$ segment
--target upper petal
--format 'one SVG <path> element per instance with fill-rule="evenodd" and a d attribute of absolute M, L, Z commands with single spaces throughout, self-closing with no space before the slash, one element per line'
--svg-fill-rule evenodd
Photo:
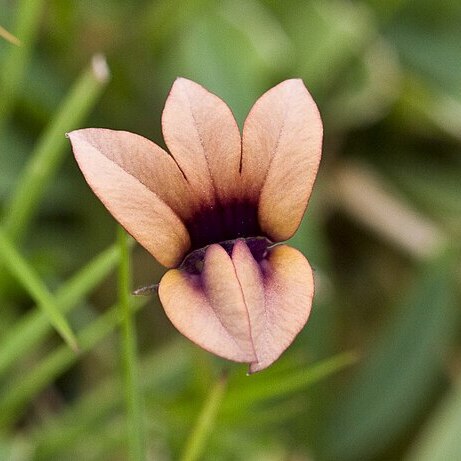
<path fill-rule="evenodd" d="M 187 201 L 187 184 L 173 159 L 153 143 L 142 137 L 131 133 L 101 129 L 83 129 L 67 134 L 71 141 L 76 160 L 86 180 L 95 193 L 122 226 L 162 264 L 168 267 L 173 267 L 179 264 L 190 246 L 190 240 L 187 230 L 178 215 L 187 215 L 189 208 Z"/>
<path fill-rule="evenodd" d="M 250 364 L 250 372 L 259 371 L 271 365 L 292 342 L 307 321 L 311 309 L 314 287 L 312 271 L 308 262 L 299 251 L 286 245 L 279 245 L 268 250 L 266 257 L 258 263 L 253 257 L 247 245 L 243 242 L 237 242 L 233 249 L 232 258 L 248 311 L 253 345 L 257 359 Z"/>
<path fill-rule="evenodd" d="M 172 88 L 166 102 L 162 117 L 162 128 L 165 141 L 170 151 L 197 195 L 201 198 L 203 203 L 207 205 L 213 205 L 216 198 L 221 202 L 225 202 L 235 197 L 239 188 L 239 175 L 241 151 L 241 140 L 239 130 L 231 111 L 225 103 L 218 97 L 192 81 L 182 78 L 177 78 Z"/>
<path fill-rule="evenodd" d="M 161 302 L 168 317 L 179 331 L 194 342 L 209 351 L 222 357 L 239 362 L 253 362 L 255 358 L 250 329 L 249 320 L 240 285 L 238 280 L 230 257 L 221 246 L 216 244 L 208 247 L 205 256 L 203 270 L 200 275 L 194 275 L 175 269 L 168 271 L 163 277 L 159 285 L 159 295 Z"/>
<path fill-rule="evenodd" d="M 282 241 L 291 237 L 298 228 L 309 199 L 320 161 L 323 130 L 319 113 L 316 105 L 301 80 L 294 79 L 283 82 L 268 91 L 255 103 L 244 124 L 242 143 L 242 179 L 245 187 L 251 197 L 259 196 L 259 205 L 258 216 L 263 232 L 274 241 Z"/>

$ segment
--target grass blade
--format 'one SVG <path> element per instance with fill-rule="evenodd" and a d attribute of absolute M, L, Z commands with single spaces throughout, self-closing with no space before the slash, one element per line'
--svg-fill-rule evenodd
<path fill-rule="evenodd" d="M 405 460 L 408 461 L 445 461 L 458 459 L 461 453 L 461 439 L 460 435 L 461 417 L 461 386 L 459 383 L 447 396 L 428 423 L 426 427 L 421 434 L 414 448 Z"/>
<path fill-rule="evenodd" d="M 79 359 L 83 353 L 90 351 L 97 343 L 114 331 L 120 321 L 119 306 L 115 305 L 79 333 L 77 337 L 80 348 L 80 355 L 76 354 L 66 347 L 62 345 L 44 359 L 31 371 L 23 376 L 20 381 L 15 380 L 13 384 L 4 386 L 4 391 L 0 393 L 3 397 L 0 402 L 1 411 L 0 416 L 0 428 L 14 424 L 20 417 L 25 406 L 38 394 Z M 136 299 L 132 306 L 134 310 L 140 309 L 145 303 L 145 299 Z"/>
<path fill-rule="evenodd" d="M 7 270 L 18 280 L 47 316 L 50 322 L 66 342 L 74 351 L 78 351 L 77 341 L 75 336 L 66 319 L 59 310 L 53 295 L 51 294 L 30 265 L 19 253 L 4 233 L 0 228 L 0 256 Z"/>
<path fill-rule="evenodd" d="M 118 262 L 119 258 L 119 249 L 117 245 L 113 245 L 99 254 L 75 275 L 58 289 L 55 295 L 55 302 L 63 314 L 69 312 L 96 286 L 105 278 Z M 33 348 L 53 329 L 46 314 L 40 310 L 34 309 L 17 322 L 8 334 L 4 336 L 0 342 L 0 376 L 4 375 L 15 362 Z M 128 244 L 132 245 L 134 241 L 130 240 Z"/>
<path fill-rule="evenodd" d="M 458 254 L 451 249 L 432 261 L 424 268 L 410 296 L 403 300 L 391 322 L 383 331 L 371 352 L 347 387 L 341 390 L 332 405 L 331 413 L 319 439 L 324 458 L 345 460 L 370 459 L 377 457 L 403 433 L 413 425 L 444 372 L 442 359 L 454 336 L 459 320 L 456 295 L 456 269 L 459 259 Z"/>
<path fill-rule="evenodd" d="M 62 412 L 49 419 L 45 425 L 40 426 L 34 435 L 36 450 L 37 460 L 44 460 L 65 458 L 64 453 L 76 453 L 78 444 L 85 443 L 89 434 L 99 433 L 101 425 L 106 425 L 115 415 L 119 415 L 122 411 L 124 403 L 120 390 L 119 382 L 116 376 L 111 375 L 104 380 L 91 390 L 82 395 L 80 399 L 72 403 Z M 192 374 L 192 363 L 190 354 L 191 348 L 185 348 L 182 341 L 177 341 L 152 351 L 142 358 L 140 365 L 141 373 L 141 384 L 144 395 L 157 396 L 155 400 L 163 404 L 165 397 L 165 386 L 175 394 L 169 383 L 179 381 Z M 167 424 L 159 418 L 156 424 Z M 150 420 L 150 425 L 154 422 Z"/>
<path fill-rule="evenodd" d="M 244 407 L 260 403 L 273 398 L 282 398 L 294 393 L 302 390 L 309 386 L 354 363 L 357 361 L 357 356 L 351 352 L 345 352 L 325 360 L 301 370 L 290 373 L 283 371 L 276 374 L 262 374 L 251 377 L 251 382 L 247 379 L 238 385 L 232 386 L 226 396 L 225 402 L 223 406 L 226 411 L 231 411 L 237 406 L 239 412 Z"/>
<path fill-rule="evenodd" d="M 18 182 L 17 187 L 6 206 L 7 212 L 4 223 L 6 232 L 14 239 L 20 239 L 25 232 L 32 217 L 49 182 L 59 166 L 65 152 L 66 141 L 64 134 L 77 126 L 86 116 L 93 106 L 109 78 L 109 71 L 103 56 L 95 56 L 91 65 L 78 80 L 64 101 L 61 107 L 40 139 Z"/>

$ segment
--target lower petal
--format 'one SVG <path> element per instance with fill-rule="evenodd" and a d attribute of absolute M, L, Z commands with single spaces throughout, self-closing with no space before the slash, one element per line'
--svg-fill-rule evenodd
<path fill-rule="evenodd" d="M 269 249 L 263 259 L 257 261 L 246 242 L 239 239 L 234 245 L 231 256 L 219 245 L 215 244 L 208 247 L 205 254 L 203 270 L 200 274 L 193 274 L 183 270 L 172 269 L 165 274 L 159 285 L 159 296 L 167 315 L 179 331 L 198 345 L 215 354 L 233 361 L 250 363 L 250 374 L 270 366 L 293 341 L 307 321 L 311 308 L 314 288 L 312 271 L 305 257 L 297 250 L 286 245 L 279 245 Z"/>
<path fill-rule="evenodd" d="M 250 363 L 250 373 L 260 371 L 273 363 L 293 341 L 307 321 L 311 310 L 314 287 L 312 270 L 306 258 L 297 250 L 286 245 L 278 245 L 268 250 L 266 257 L 257 263 L 244 242 L 237 242 L 233 249 L 232 258 L 239 281 L 242 289 L 250 320 L 252 338 L 257 360 Z"/>
<path fill-rule="evenodd" d="M 243 298 L 241 289 L 230 257 L 221 246 L 216 244 L 209 246 L 205 254 L 203 270 L 201 274 L 191 274 L 185 271 L 174 269 L 167 272 L 162 279 L 159 285 L 159 296 L 167 316 L 179 331 L 191 340 L 203 348 L 219 356 L 238 362 L 253 362 L 255 358 L 250 329 L 248 314 Z"/>

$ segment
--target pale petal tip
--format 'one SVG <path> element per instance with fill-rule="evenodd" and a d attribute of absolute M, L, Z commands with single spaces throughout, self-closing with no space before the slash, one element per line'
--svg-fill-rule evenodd
<path fill-rule="evenodd" d="M 185 77 L 179 76 L 174 80 L 172 87 L 173 86 L 178 85 L 191 84 L 198 85 L 197 83 Z"/>
<path fill-rule="evenodd" d="M 92 70 L 95 77 L 100 83 L 104 83 L 108 81 L 110 77 L 110 70 L 104 55 L 99 53 L 93 56 L 91 62 L 92 66 Z"/>
<path fill-rule="evenodd" d="M 265 368 L 259 368 L 258 366 L 258 362 L 256 362 L 248 364 L 248 370 L 246 374 L 246 376 L 251 376 L 257 372 L 258 372 L 264 369 Z"/>
<path fill-rule="evenodd" d="M 178 75 L 175 79 L 174 83 L 173 84 L 177 83 L 178 81 L 178 83 L 185 82 L 190 82 L 194 83 L 193 81 L 185 77 L 179 76 Z"/>
<path fill-rule="evenodd" d="M 262 371 L 266 369 L 270 366 L 276 361 L 277 361 L 279 357 L 277 357 L 277 358 L 271 361 L 266 363 L 256 362 L 252 362 L 248 364 L 248 370 L 246 374 L 248 376 L 250 376 L 258 372 Z"/>
<path fill-rule="evenodd" d="M 65 136 L 70 142 L 73 149 L 74 147 L 74 143 L 76 140 L 76 136 L 78 131 L 81 131 L 79 130 L 72 130 L 74 131 L 67 132 L 66 131 Z"/>
<path fill-rule="evenodd" d="M 287 79 L 281 82 L 277 85 L 276 85 L 268 91 L 275 89 L 276 88 L 285 88 L 289 89 L 290 88 L 294 89 L 298 88 L 305 91 L 308 91 L 306 86 L 304 82 L 301 78 L 290 78 L 292 79 Z"/>
<path fill-rule="evenodd" d="M 281 82 L 281 84 L 286 84 L 301 85 L 304 87 L 305 87 L 304 80 L 303 82 L 302 78 L 296 77 L 294 78 L 287 79 Z"/>
<path fill-rule="evenodd" d="M 71 141 L 72 142 L 77 137 L 84 131 L 87 129 L 76 129 L 78 130 L 74 130 L 65 133 L 65 137 Z"/>
<path fill-rule="evenodd" d="M 175 89 L 182 89 L 180 88 L 187 90 L 187 89 L 191 90 L 198 89 L 207 91 L 203 86 L 190 79 L 184 77 L 180 77 L 178 76 L 173 83 L 172 87 L 171 88 L 170 93 L 174 92 Z"/>
<path fill-rule="evenodd" d="M 88 138 L 85 137 L 85 132 L 88 130 L 93 130 L 90 128 L 86 128 L 88 129 L 79 129 L 75 130 L 65 133 L 66 138 L 70 141 L 74 155 L 77 156 L 79 151 L 75 150 L 83 143 L 88 142 Z"/>
<path fill-rule="evenodd" d="M 72 143 L 72 140 L 75 135 L 76 131 L 79 131 L 77 130 L 73 130 L 75 131 L 67 132 L 65 133 L 65 137 L 71 141 Z"/>

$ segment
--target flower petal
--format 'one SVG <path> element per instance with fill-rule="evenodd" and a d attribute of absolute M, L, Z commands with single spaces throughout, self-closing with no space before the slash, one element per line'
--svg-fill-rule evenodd
<path fill-rule="evenodd" d="M 320 162 L 322 138 L 322 124 L 317 107 L 301 80 L 293 79 L 283 82 L 268 91 L 255 103 L 244 124 L 242 143 L 242 180 L 251 198 L 259 194 L 259 206 L 258 215 L 261 227 L 268 237 L 277 242 L 290 238 L 298 228 L 307 205 Z"/>
<path fill-rule="evenodd" d="M 102 129 L 86 129 L 74 131 L 68 134 L 71 141 L 76 160 L 86 180 L 95 193 L 121 225 L 162 264 L 168 267 L 173 267 L 179 264 L 190 246 L 190 239 L 187 231 L 178 214 L 187 214 L 189 207 L 187 203 L 187 184 L 173 159 L 152 142 L 135 134 Z M 178 213 L 173 211 L 172 206 Z"/>
<path fill-rule="evenodd" d="M 313 293 L 313 281 L 312 272 L 308 262 L 300 252 L 286 245 L 277 246 L 269 250 L 265 258 L 259 262 L 255 260 L 248 246 L 242 239 L 235 243 L 231 258 L 220 245 L 212 245 L 207 249 L 202 274 L 194 275 L 175 269 L 168 271 L 161 280 L 159 287 L 159 296 L 167 315 L 179 331 L 198 345 L 211 352 L 231 360 L 250 363 L 250 373 L 259 371 L 271 365 L 292 342 L 307 321 L 311 308 Z"/>
<path fill-rule="evenodd" d="M 299 251 L 286 245 L 279 245 L 268 250 L 267 256 L 258 264 L 253 257 L 248 247 L 243 241 L 238 241 L 234 247 L 232 257 L 238 279 L 242 289 L 250 320 L 252 340 L 257 359 L 250 364 L 250 373 L 257 372 L 271 365 L 291 343 L 305 324 L 309 316 L 311 308 L 314 288 L 312 271 L 308 262 Z"/>
<path fill-rule="evenodd" d="M 230 257 L 220 245 L 215 244 L 208 247 L 205 256 L 203 269 L 201 275 L 193 275 L 186 272 L 174 269 L 167 272 L 163 277 L 159 286 L 159 294 L 161 302 L 168 317 L 178 330 L 191 340 L 208 351 L 225 358 L 239 362 L 254 362 L 255 356 L 250 331 L 247 309 L 243 300 L 242 292 Z"/>
<path fill-rule="evenodd" d="M 182 78 L 178 78 L 172 88 L 166 102 L 162 117 L 162 128 L 165 141 L 170 151 L 197 195 L 207 205 L 213 205 L 216 198 L 222 202 L 235 198 L 239 187 L 239 175 L 241 152 L 241 140 L 238 127 L 230 109 L 222 100 L 199 85 L 189 80 Z"/>

